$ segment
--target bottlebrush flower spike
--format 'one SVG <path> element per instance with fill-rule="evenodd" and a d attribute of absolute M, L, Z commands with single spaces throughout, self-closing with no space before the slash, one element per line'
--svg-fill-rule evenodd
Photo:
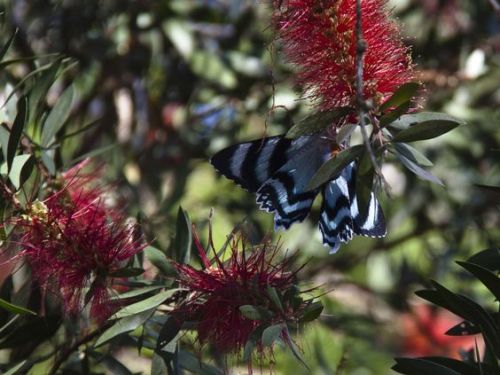
<path fill-rule="evenodd" d="M 33 275 L 43 289 L 56 292 L 61 295 L 66 312 L 73 315 L 81 312 L 86 302 L 90 303 L 90 316 L 100 322 L 107 318 L 118 306 L 110 303 L 109 289 L 112 284 L 112 274 L 123 267 L 126 260 L 144 248 L 143 242 L 135 237 L 135 228 L 127 223 L 126 217 L 119 211 L 108 206 L 104 197 L 107 187 L 97 183 L 100 176 L 98 169 L 85 175 L 81 169 L 87 164 L 86 160 L 62 175 L 61 188 L 42 201 L 37 201 L 31 204 L 26 213 L 16 220 L 16 232 L 19 236 L 17 241 L 21 249 L 19 256 L 24 257 L 31 267 Z"/>
<path fill-rule="evenodd" d="M 356 0 L 278 0 L 274 2 L 275 9 L 274 24 L 284 45 L 284 51 L 290 62 L 298 67 L 298 81 L 306 91 L 305 97 L 309 97 L 321 111 L 329 111 L 339 107 L 349 106 L 354 107 L 356 103 L 356 36 L 355 32 L 356 16 Z M 361 0 L 363 38 L 367 46 L 364 56 L 364 97 L 373 101 L 375 105 L 381 104 L 401 85 L 414 79 L 409 51 L 403 44 L 396 25 L 388 17 L 385 0 Z"/>
<path fill-rule="evenodd" d="M 298 289 L 294 282 L 296 272 L 289 271 L 290 258 L 278 260 L 279 247 L 266 242 L 248 249 L 241 239 L 234 239 L 229 246 L 229 258 L 223 262 L 216 254 L 210 262 L 205 251 L 195 235 L 195 241 L 204 269 L 198 269 L 186 264 L 174 263 L 178 271 L 180 287 L 187 289 L 188 297 L 176 307 L 172 315 L 177 317 L 182 316 L 187 320 L 198 321 L 197 328 L 199 346 L 210 343 L 219 351 L 225 353 L 238 353 L 250 342 L 256 348 L 262 359 L 266 352 L 272 354 L 272 345 L 266 348 L 260 337 L 263 328 L 283 323 L 283 327 L 276 337 L 288 345 L 293 345 L 285 323 L 296 323 L 303 317 L 305 309 L 313 305 L 311 300 L 303 300 L 299 295 Z"/>

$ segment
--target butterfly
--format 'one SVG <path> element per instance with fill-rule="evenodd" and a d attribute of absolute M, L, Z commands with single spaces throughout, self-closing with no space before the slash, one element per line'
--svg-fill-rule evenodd
<path fill-rule="evenodd" d="M 385 219 L 379 203 L 373 192 L 370 195 L 367 209 L 359 210 L 356 194 L 356 162 L 352 162 L 343 169 L 340 174 L 315 190 L 307 191 L 306 186 L 323 163 L 332 157 L 332 140 L 320 135 L 306 135 L 291 140 L 280 135 L 232 145 L 218 152 L 209 161 L 222 174 L 247 190 L 256 194 L 256 201 L 261 209 L 274 214 L 275 229 L 287 229 L 294 223 L 303 221 L 308 215 L 316 197 L 321 191 L 322 199 L 319 221 L 319 227 L 323 240 L 323 244 L 329 246 L 331 254 L 339 250 L 340 244 L 350 241 L 354 234 L 373 237 L 383 237 L 386 233 Z"/>

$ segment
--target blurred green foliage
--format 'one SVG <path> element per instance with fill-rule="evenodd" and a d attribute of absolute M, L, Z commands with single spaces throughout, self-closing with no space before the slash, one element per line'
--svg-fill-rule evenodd
<path fill-rule="evenodd" d="M 53 101 L 61 94 L 69 96 L 69 112 L 54 115 L 58 121 L 51 134 L 39 134 L 41 124 L 30 123 L 26 131 L 50 148 L 39 153 L 50 174 L 69 166 L 89 154 L 104 162 L 108 179 L 117 181 L 117 193 L 127 201 L 127 210 L 140 220 L 151 244 L 160 249 L 168 249 L 174 238 L 177 213 L 180 203 L 206 236 L 210 209 L 215 208 L 214 241 L 220 247 L 235 224 L 242 224 L 254 243 L 272 232 L 272 216 L 258 210 L 253 196 L 217 174 L 207 162 L 211 155 L 227 145 L 268 135 L 282 134 L 312 111 L 305 100 L 298 100 L 300 92 L 293 79 L 293 68 L 285 63 L 269 24 L 270 6 L 266 2 L 219 0 L 111 0 L 107 1 L 19 0 L 0 2 L 2 10 L 1 46 L 17 31 L 5 61 L 21 58 L 25 61 L 3 66 L 0 78 L 0 121 L 13 123 L 16 103 L 37 82 L 59 74 L 56 83 L 45 88 L 48 100 L 39 102 L 39 113 L 53 113 L 57 108 Z M 413 57 L 425 89 L 423 109 L 444 112 L 465 120 L 468 124 L 430 142 L 414 145 L 434 163 L 431 171 L 445 183 L 445 188 L 420 180 L 389 155 L 382 169 L 392 188 L 389 196 L 380 197 L 388 222 L 388 237 L 379 240 L 356 238 L 333 256 L 322 246 L 315 223 L 320 205 L 316 202 L 310 220 L 274 236 L 309 262 L 299 275 L 311 285 L 321 285 L 325 308 L 320 322 L 306 330 L 298 340 L 311 371 L 299 367 L 291 354 L 277 350 L 273 370 L 279 373 L 312 373 L 379 374 L 388 372 L 396 355 L 402 355 L 407 335 L 399 319 L 415 307 L 414 291 L 430 285 L 428 279 L 436 279 L 454 290 L 482 298 L 486 292 L 453 263 L 453 259 L 465 259 L 476 250 L 500 244 L 499 192 L 479 185 L 500 185 L 499 155 L 500 151 L 500 68 L 499 19 L 487 1 L 467 0 L 394 0 L 389 2 L 402 24 L 406 41 L 413 46 Z M 148 371 L 149 366 L 134 368 L 134 351 L 116 357 L 133 371 Z M 54 134 L 61 143 L 50 146 Z M 44 118 L 45 125 L 51 121 L 51 114 Z"/>

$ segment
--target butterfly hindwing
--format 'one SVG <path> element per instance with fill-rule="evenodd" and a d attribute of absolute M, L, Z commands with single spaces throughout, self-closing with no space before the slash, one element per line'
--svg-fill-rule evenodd
<path fill-rule="evenodd" d="M 319 222 L 319 227 L 323 237 L 323 243 L 329 246 L 332 252 L 336 252 L 339 248 L 341 242 L 347 242 L 352 239 L 354 228 L 353 218 L 351 214 L 352 185 L 354 180 L 353 176 L 354 172 L 353 162 L 345 167 L 339 176 L 325 185 L 322 192 L 323 200 Z"/>
<path fill-rule="evenodd" d="M 374 237 L 383 237 L 386 233 L 385 219 L 382 210 L 374 193 L 372 192 L 368 203 L 368 207 L 360 212 L 357 199 L 355 182 L 356 180 L 356 172 L 355 163 L 353 162 L 344 168 L 340 175 L 335 179 L 326 184 L 323 190 L 323 203 L 319 223 L 319 227 L 323 237 L 323 243 L 331 247 L 331 252 L 337 252 L 341 242 L 347 242 L 351 240 L 353 235 L 360 235 Z"/>

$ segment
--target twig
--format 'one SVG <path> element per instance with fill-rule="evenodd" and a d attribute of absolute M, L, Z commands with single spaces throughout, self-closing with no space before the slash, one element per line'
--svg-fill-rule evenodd
<path fill-rule="evenodd" d="M 61 366 L 70 356 L 74 351 L 78 350 L 79 347 L 91 341 L 98 336 L 112 325 L 112 322 L 107 321 L 107 323 L 93 331 L 88 334 L 77 341 L 71 346 L 65 350 L 56 358 L 52 367 L 49 373 L 51 375 L 55 375 Z"/>
<path fill-rule="evenodd" d="M 356 97 L 359 121 L 363 140 L 373 166 L 378 176 L 385 182 L 382 174 L 375 157 L 366 128 L 365 119 L 365 111 L 368 109 L 364 97 L 363 75 L 364 65 L 363 60 L 366 49 L 366 43 L 363 38 L 362 29 L 362 19 L 361 0 L 356 0 L 356 76 Z"/>

